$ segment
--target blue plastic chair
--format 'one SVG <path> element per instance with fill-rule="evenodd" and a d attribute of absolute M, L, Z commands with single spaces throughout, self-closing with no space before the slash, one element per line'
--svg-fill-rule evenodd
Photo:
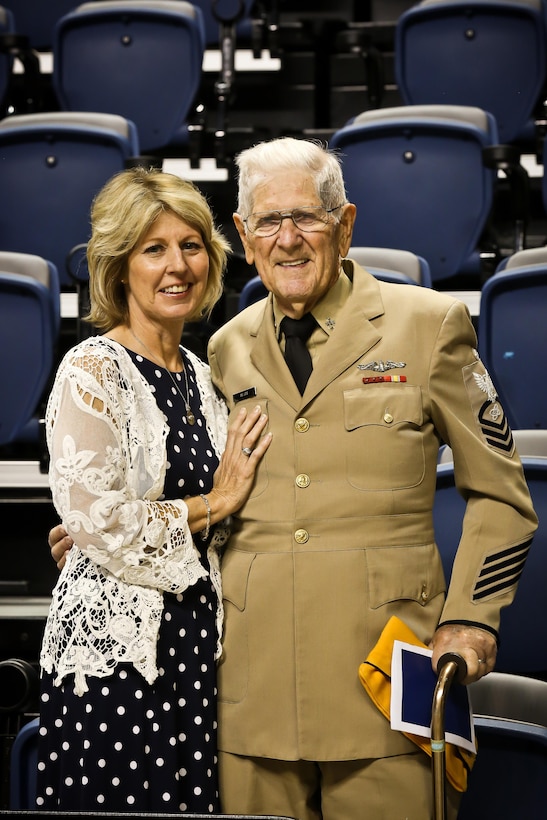
<path fill-rule="evenodd" d="M 358 247 L 351 247 L 348 253 L 348 258 L 356 262 L 377 278 L 384 281 L 401 284 L 420 285 L 431 288 L 431 276 L 428 263 L 425 259 L 409 252 L 390 248 Z M 238 312 L 265 297 L 269 294 L 258 275 L 246 282 L 240 293 L 238 301 Z"/>
<path fill-rule="evenodd" d="M 92 111 L 118 114 L 136 124 L 141 150 L 152 151 L 163 148 L 176 139 L 187 140 L 187 120 L 200 85 L 205 44 L 204 26 L 201 10 L 190 3 L 178 0 L 103 0 L 81 4 L 58 22 L 55 33 L 53 83 L 61 109 L 73 111 Z"/>
<path fill-rule="evenodd" d="M 347 254 L 349 258 L 355 261 L 372 273 L 379 279 L 406 284 L 415 284 L 427 287 L 432 287 L 431 273 L 428 263 L 424 258 L 410 252 L 393 248 L 358 247 L 352 246 Z"/>
<path fill-rule="evenodd" d="M 395 72 L 398 89 L 405 105 L 442 104 L 475 106 L 488 111 L 496 118 L 501 142 L 511 142 L 521 137 L 535 138 L 534 111 L 541 98 L 546 69 L 546 47 L 547 37 L 541 0 L 426 0 L 416 4 L 401 15 L 396 25 L 395 50 Z"/>
<path fill-rule="evenodd" d="M 36 778 L 38 759 L 38 742 L 39 718 L 34 718 L 20 729 L 11 748 L 10 761 L 10 790 L 9 809 L 15 811 L 32 811 L 35 807 L 36 785 Z"/>
<path fill-rule="evenodd" d="M 542 818 L 547 804 L 547 682 L 523 676 L 493 672 L 469 687 L 478 749 L 476 761 L 468 779 L 468 789 L 462 796 L 458 820 L 483 820 L 487 818 Z"/>
<path fill-rule="evenodd" d="M 257 275 L 246 282 L 241 291 L 238 298 L 238 312 L 267 296 L 268 292 L 259 276 Z"/>
<path fill-rule="evenodd" d="M 61 288 L 68 289 L 75 286 L 67 271 L 67 257 L 74 246 L 87 241 L 90 232 L 89 217 L 93 197 L 110 177 L 125 168 L 130 159 L 139 155 L 138 137 L 134 124 L 118 116 L 92 113 L 53 112 L 8 117 L 0 121 L 0 189 L 8 193 L 0 200 L 0 248 L 40 256 L 53 262 L 58 271 Z"/>
<path fill-rule="evenodd" d="M 354 245 L 404 249 L 425 258 L 429 265 L 433 283 L 454 276 L 466 268 L 480 274 L 478 254 L 479 242 L 491 211 L 495 181 L 495 172 L 484 164 L 482 151 L 497 144 L 498 136 L 495 120 L 490 114 L 477 108 L 457 106 L 404 106 L 363 112 L 333 135 L 329 146 L 341 153 L 348 198 L 358 207 L 353 236 Z"/>
<path fill-rule="evenodd" d="M 547 459 L 521 456 L 524 472 L 539 521 L 539 527 L 534 537 L 519 583 L 515 598 L 510 606 L 502 610 L 500 626 L 500 644 L 496 666 L 497 671 L 542 677 L 547 675 L 547 598 L 545 594 L 545 579 L 547 575 Z M 456 488 L 453 463 L 446 462 L 437 466 L 437 485 L 433 509 L 435 532 L 446 578 L 449 583 L 453 562 L 461 535 L 465 503 Z"/>
<path fill-rule="evenodd" d="M 492 379 L 511 426 L 526 429 L 547 428 L 547 386 L 542 375 L 542 364 L 545 360 L 547 341 L 546 307 L 547 303 L 547 254 L 544 264 L 534 264 L 517 267 L 511 265 L 526 262 L 525 251 L 506 263 L 505 270 L 495 273 L 482 287 L 478 328 L 479 351 Z M 538 255 L 532 254 L 528 261 L 536 260 Z"/>
<path fill-rule="evenodd" d="M 21 434 L 27 425 L 32 425 L 35 431 L 34 438 L 38 438 L 38 420 L 34 417 L 53 369 L 58 333 L 58 310 L 55 317 L 54 296 L 47 285 L 32 276 L 4 271 L 0 262 L 0 359 L 0 383 L 4 386 L 0 396 L 0 444 L 7 444 L 16 440 Z"/>

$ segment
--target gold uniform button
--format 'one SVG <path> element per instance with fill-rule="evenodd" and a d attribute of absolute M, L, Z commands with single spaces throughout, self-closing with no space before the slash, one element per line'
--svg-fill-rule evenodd
<path fill-rule="evenodd" d="M 383 417 L 384 422 L 388 424 L 390 424 L 392 423 L 394 419 L 392 415 L 388 412 L 386 412 Z"/>
<path fill-rule="evenodd" d="M 300 544 L 306 543 L 309 539 L 309 534 L 307 530 L 303 529 L 297 529 L 294 534 L 295 541 Z"/>
<path fill-rule="evenodd" d="M 308 432 L 310 425 L 307 419 L 301 417 L 296 420 L 295 425 L 295 430 L 298 432 Z"/>
<path fill-rule="evenodd" d="M 296 483 L 297 487 L 302 488 L 307 488 L 310 484 L 310 477 L 306 474 L 299 474 L 296 478 Z"/>
<path fill-rule="evenodd" d="M 429 594 L 427 590 L 425 583 L 422 588 L 421 595 L 421 600 L 425 602 L 429 599 Z"/>

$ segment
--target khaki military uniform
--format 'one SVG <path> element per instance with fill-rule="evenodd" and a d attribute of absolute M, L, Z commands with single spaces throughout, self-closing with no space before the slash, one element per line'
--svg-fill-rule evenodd
<path fill-rule="evenodd" d="M 396 614 L 427 644 L 440 621 L 457 620 L 498 629 L 500 608 L 510 603 L 537 522 L 509 427 L 475 347 L 476 337 L 465 305 L 449 296 L 423 288 L 382 283 L 348 260 L 344 267 L 352 283 L 350 295 L 327 323 L 330 335 L 318 354 L 305 394 L 301 397 L 285 364 L 276 333 L 271 296 L 239 314 L 212 337 L 209 354 L 213 380 L 232 410 L 259 403 L 268 415 L 273 441 L 259 467 L 251 497 L 234 519 L 234 532 L 222 561 L 225 614 L 224 654 L 219 667 L 219 747 L 228 753 L 285 760 L 341 761 L 392 756 L 416 751 L 410 741 L 391 728 L 369 699 L 359 681 L 358 670 L 391 615 Z M 448 595 L 433 530 L 432 514 L 439 443 L 447 442 L 454 451 L 457 483 L 468 499 L 464 530 Z"/>

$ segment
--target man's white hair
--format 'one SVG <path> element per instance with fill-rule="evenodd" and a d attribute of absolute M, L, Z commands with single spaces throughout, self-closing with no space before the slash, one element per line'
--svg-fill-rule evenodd
<path fill-rule="evenodd" d="M 318 142 L 288 137 L 282 137 L 258 144 L 241 152 L 235 159 L 238 170 L 238 213 L 244 220 L 253 212 L 254 192 L 258 185 L 273 177 L 297 171 L 309 173 L 314 181 L 320 202 L 327 210 L 346 203 L 346 195 L 340 160 L 336 154 Z"/>

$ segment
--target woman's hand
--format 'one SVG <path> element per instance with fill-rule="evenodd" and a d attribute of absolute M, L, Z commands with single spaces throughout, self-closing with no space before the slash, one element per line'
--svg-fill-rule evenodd
<path fill-rule="evenodd" d="M 66 553 L 73 545 L 73 540 L 67 533 L 63 526 L 60 523 L 50 530 L 48 537 L 48 542 L 52 557 L 55 561 L 59 570 L 62 569 L 66 561 Z"/>
<path fill-rule="evenodd" d="M 269 419 L 258 404 L 250 412 L 244 407 L 237 413 L 229 428 L 225 450 L 215 473 L 212 489 L 208 495 L 213 513 L 213 521 L 217 521 L 238 510 L 247 499 L 251 491 L 257 467 L 272 440 L 272 433 L 262 435 Z"/>
<path fill-rule="evenodd" d="M 211 509 L 210 523 L 216 523 L 239 509 L 249 496 L 252 487 L 257 466 L 271 443 L 272 433 L 262 435 L 268 420 L 258 405 L 249 412 L 244 407 L 238 412 L 228 432 L 226 447 L 214 476 L 213 488 L 207 495 Z M 65 565 L 67 552 L 74 542 L 60 523 L 50 531 L 48 538 L 51 554 L 60 570 Z M 203 501 L 200 497 L 186 499 L 189 510 L 192 531 L 200 530 L 205 526 Z"/>

